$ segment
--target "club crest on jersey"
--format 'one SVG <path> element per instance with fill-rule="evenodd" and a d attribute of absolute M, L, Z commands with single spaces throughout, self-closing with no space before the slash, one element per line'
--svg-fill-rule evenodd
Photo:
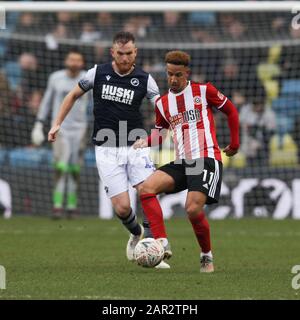
<path fill-rule="evenodd" d="M 103 99 L 117 102 L 131 105 L 134 97 L 134 91 L 129 89 L 124 88 L 111 85 L 102 84 L 102 89 L 101 98 Z"/>
<path fill-rule="evenodd" d="M 132 78 L 131 81 L 130 81 L 133 86 L 138 86 L 139 84 L 139 80 L 136 78 Z"/>
<path fill-rule="evenodd" d="M 201 105 L 202 101 L 200 96 L 195 96 L 194 99 L 194 104 L 197 105 Z"/>
<path fill-rule="evenodd" d="M 107 82 L 108 81 L 109 81 L 111 77 L 110 75 L 106 75 Z"/>

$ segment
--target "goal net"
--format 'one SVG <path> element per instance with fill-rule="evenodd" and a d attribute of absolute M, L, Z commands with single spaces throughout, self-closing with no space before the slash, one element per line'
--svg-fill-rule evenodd
<path fill-rule="evenodd" d="M 7 182 L 11 191 L 13 213 L 43 215 L 50 214 L 53 206 L 53 189 L 54 179 L 53 156 L 51 146 L 46 141 L 38 148 L 31 143 L 31 134 L 50 74 L 64 68 L 64 57 L 70 49 L 77 48 L 84 54 L 86 70 L 98 64 L 110 61 L 110 49 L 113 35 L 120 30 L 130 31 L 136 36 L 138 51 L 137 64 L 141 66 L 155 78 L 162 94 L 167 90 L 164 56 L 168 50 L 180 49 L 188 52 L 192 57 L 191 79 L 200 82 L 211 82 L 224 94 L 230 98 L 239 110 L 240 119 L 241 147 L 238 155 L 230 159 L 223 155 L 224 169 L 221 197 L 218 205 L 207 208 L 208 216 L 215 219 L 250 216 L 281 219 L 287 217 L 300 218 L 300 172 L 299 168 L 300 154 L 300 17 L 291 2 L 274 2 L 270 5 L 263 2 L 151 2 L 118 2 L 20 2 L 0 2 L 0 10 L 5 12 L 5 21 L 0 32 L 0 177 L 0 203 L 1 213 L 9 207 Z M 80 183 L 78 193 L 78 208 L 81 215 L 99 215 L 104 218 L 112 217 L 112 210 L 98 179 L 93 146 L 90 141 L 92 129 L 92 106 L 88 110 L 89 127 L 88 132 L 88 142 L 84 151 L 84 162 L 80 172 Z M 162 196 L 161 200 L 166 218 L 175 215 L 184 215 L 185 192 L 175 196 Z M 214 112 L 219 145 L 223 149 L 229 142 L 229 132 L 226 119 L 222 113 Z M 145 129 L 150 130 L 155 122 L 153 108 L 146 100 L 142 107 Z M 158 165 L 169 161 L 172 156 L 167 142 L 161 150 L 153 150 L 153 157 Z M 43 129 L 46 136 L 50 125 L 51 111 Z"/>

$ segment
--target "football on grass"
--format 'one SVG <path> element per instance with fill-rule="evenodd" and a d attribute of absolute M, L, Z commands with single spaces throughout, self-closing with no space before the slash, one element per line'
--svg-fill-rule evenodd
<path fill-rule="evenodd" d="M 135 249 L 134 254 L 137 264 L 143 267 L 147 267 L 149 268 L 154 267 L 160 263 L 163 259 L 164 255 L 164 249 L 162 245 L 159 241 L 152 238 L 145 238 L 141 240 L 140 240 L 136 246 Z"/>

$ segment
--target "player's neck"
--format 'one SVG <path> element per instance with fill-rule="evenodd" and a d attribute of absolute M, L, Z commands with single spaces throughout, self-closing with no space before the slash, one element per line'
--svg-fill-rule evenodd
<path fill-rule="evenodd" d="M 190 82 L 188 79 L 184 87 L 181 88 L 176 91 L 170 89 L 170 92 L 177 95 L 178 94 L 179 94 L 185 90 L 190 83 Z"/>
<path fill-rule="evenodd" d="M 133 64 L 132 67 L 126 72 L 121 72 L 118 67 L 116 63 L 115 62 L 114 60 L 112 63 L 113 70 L 120 76 L 125 76 L 129 74 L 134 70 L 135 66 Z"/>

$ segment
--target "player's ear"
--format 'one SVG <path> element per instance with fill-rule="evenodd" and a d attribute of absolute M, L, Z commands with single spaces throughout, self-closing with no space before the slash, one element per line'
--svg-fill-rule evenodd
<path fill-rule="evenodd" d="M 186 71 L 187 77 L 190 77 L 191 71 L 189 67 L 186 67 Z"/>
<path fill-rule="evenodd" d="M 114 50 L 111 46 L 110 50 L 111 56 L 114 57 Z"/>

